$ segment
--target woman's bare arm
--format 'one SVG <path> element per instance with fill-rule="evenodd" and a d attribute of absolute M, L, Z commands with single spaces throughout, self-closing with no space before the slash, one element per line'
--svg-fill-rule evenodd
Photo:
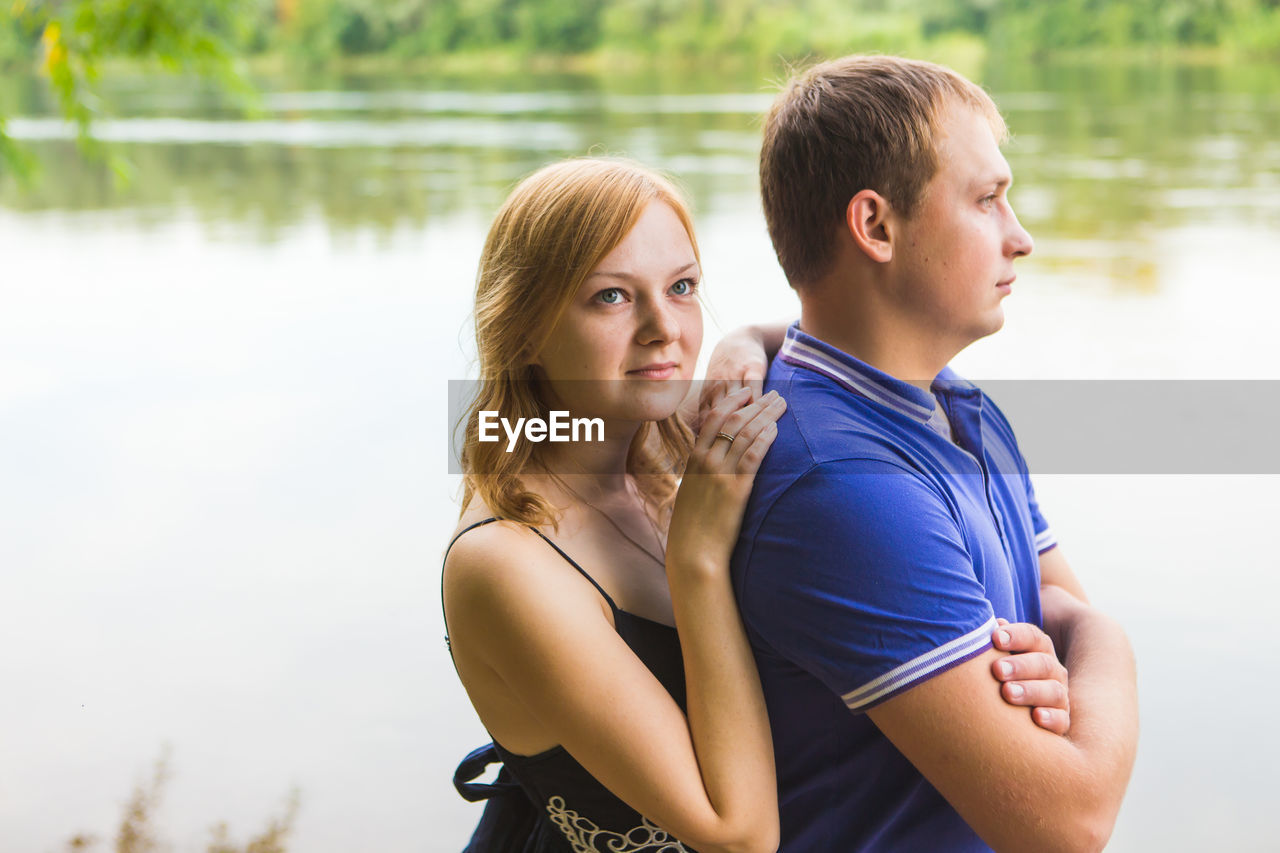
<path fill-rule="evenodd" d="M 754 662 L 741 625 L 728 578 L 728 562 L 754 472 L 777 431 L 773 424 L 785 406 L 775 395 L 743 407 L 745 392 L 725 400 L 708 421 L 681 486 L 669 536 L 667 570 L 686 667 L 688 717 L 615 632 L 606 606 L 592 587 L 530 531 L 500 522 L 473 531 L 454 546 L 445 569 L 446 611 L 459 669 L 487 727 L 508 749 L 502 726 L 528 729 L 531 716 L 542 739 L 525 740 L 531 752 L 559 743 L 605 786 L 646 817 L 699 851 L 773 851 L 778 844 L 778 819 L 770 734 Z M 720 431 L 736 437 L 733 443 L 716 436 Z"/>

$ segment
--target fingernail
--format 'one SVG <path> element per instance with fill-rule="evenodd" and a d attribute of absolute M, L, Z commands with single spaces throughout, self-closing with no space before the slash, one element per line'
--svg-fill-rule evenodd
<path fill-rule="evenodd" d="M 1003 676 L 1011 676 L 1013 673 L 1013 666 L 1007 661 L 1001 661 L 998 666 L 1000 671 Z"/>
<path fill-rule="evenodd" d="M 1001 643 L 1005 645 L 1009 644 L 1011 641 L 1011 636 L 1009 632 L 1003 630 L 998 632 L 998 638 Z"/>
<path fill-rule="evenodd" d="M 1017 699 L 1022 698 L 1025 691 L 1021 684 L 1010 684 L 1010 689 L 1009 691 L 1012 698 Z"/>

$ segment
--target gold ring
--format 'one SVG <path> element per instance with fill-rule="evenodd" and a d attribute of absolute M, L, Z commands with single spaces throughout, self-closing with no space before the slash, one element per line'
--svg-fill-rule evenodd
<path fill-rule="evenodd" d="M 727 434 L 723 432 L 719 432 L 716 438 L 722 438 L 726 439 L 731 443 L 735 440 L 735 436 Z"/>

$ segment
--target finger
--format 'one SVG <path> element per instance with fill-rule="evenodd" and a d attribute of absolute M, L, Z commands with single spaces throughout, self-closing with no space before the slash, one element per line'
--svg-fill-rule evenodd
<path fill-rule="evenodd" d="M 764 395 L 763 388 L 765 375 L 763 370 L 758 367 L 749 367 L 745 370 L 741 381 L 752 390 L 752 400 L 758 400 Z"/>
<path fill-rule="evenodd" d="M 997 622 L 998 626 L 1004 626 L 1010 624 L 1008 620 L 1001 617 L 997 617 Z"/>
<path fill-rule="evenodd" d="M 993 634 L 993 643 L 997 649 L 1014 653 L 1029 652 L 1033 651 L 1053 654 L 1053 642 L 1046 633 L 1036 626 L 1029 623 L 1011 623 L 1000 627 Z"/>
<path fill-rule="evenodd" d="M 1051 679 L 1065 683 L 1067 679 L 1067 671 L 1053 655 L 1037 652 L 1026 652 L 1005 657 L 994 662 L 992 670 L 997 680 L 1004 682 L 1013 681 L 1028 681 Z"/>
<path fill-rule="evenodd" d="M 743 411 L 746 412 L 758 406 L 758 410 L 744 426 L 736 433 L 737 437 L 733 443 L 724 463 L 726 473 L 746 473 L 742 468 L 745 455 L 762 439 L 769 426 L 774 425 L 786 408 L 785 401 L 776 392 L 771 392 Z M 776 433 L 776 429 L 770 433 L 767 440 L 771 443 Z M 762 459 L 767 446 L 757 454 Z"/>
<path fill-rule="evenodd" d="M 1058 709 L 1037 707 L 1032 710 L 1032 720 L 1040 727 L 1059 735 L 1066 735 L 1070 727 L 1070 716 L 1068 711 Z"/>
<path fill-rule="evenodd" d="M 759 414 L 781 398 L 774 392 L 752 403 L 743 403 L 751 392 L 748 387 L 742 386 L 724 400 L 718 409 L 724 412 L 724 417 L 719 423 L 718 431 L 736 438 Z"/>
<path fill-rule="evenodd" d="M 718 439 L 722 442 L 726 441 L 718 437 L 723 432 L 729 435 L 735 435 L 730 429 L 726 429 L 726 422 L 741 406 L 748 398 L 750 390 L 742 386 L 735 390 L 724 395 L 711 410 L 703 422 L 694 446 L 696 451 L 705 454 L 712 448 Z"/>
<path fill-rule="evenodd" d="M 736 474 L 747 478 L 749 482 L 754 482 L 754 478 L 760 467 L 766 454 L 778 435 L 778 427 L 776 422 L 769 422 L 738 461 L 736 467 Z"/>
<path fill-rule="evenodd" d="M 708 379 L 703 382 L 699 397 L 698 417 L 700 422 L 704 422 L 715 405 L 727 394 L 734 389 L 726 379 Z"/>
<path fill-rule="evenodd" d="M 1069 709 L 1069 700 L 1067 688 L 1061 682 L 1052 680 L 1011 682 L 1001 685 L 1001 694 L 1005 701 L 1012 705 L 1053 708 L 1065 711 Z"/>
<path fill-rule="evenodd" d="M 722 378 L 709 381 L 710 389 L 710 405 L 714 406 L 720 403 L 726 396 L 735 392 L 744 386 L 741 380 L 733 378 Z"/>

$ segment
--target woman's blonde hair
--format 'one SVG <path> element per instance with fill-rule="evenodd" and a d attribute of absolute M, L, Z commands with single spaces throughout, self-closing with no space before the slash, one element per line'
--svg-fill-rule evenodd
<path fill-rule="evenodd" d="M 548 417 L 547 390 L 539 380 L 533 362 L 588 275 L 629 233 L 651 200 L 668 204 L 682 222 L 697 259 L 697 247 L 690 214 L 680 192 L 664 177 L 631 161 L 608 158 L 580 158 L 548 165 L 523 180 L 506 200 L 492 224 L 479 262 L 475 302 L 476 337 L 480 379 L 477 397 L 467 411 L 461 460 L 464 474 L 463 509 L 478 496 L 495 516 L 531 525 L 556 524 L 559 516 L 548 500 L 524 487 L 520 474 L 538 467 L 541 444 L 519 441 L 509 453 L 504 442 L 479 442 L 478 412 L 499 411 L 506 419 Z M 626 466 L 656 516 L 668 513 L 693 437 L 677 413 L 662 420 L 643 424 L 630 446 Z"/>

